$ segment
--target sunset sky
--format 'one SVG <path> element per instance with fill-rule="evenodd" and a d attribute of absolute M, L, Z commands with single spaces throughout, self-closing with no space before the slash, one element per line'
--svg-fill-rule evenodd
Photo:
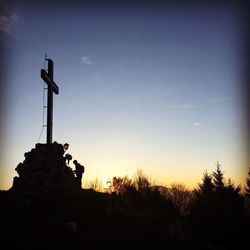
<path fill-rule="evenodd" d="M 139 168 L 160 184 L 182 183 L 191 188 L 196 186 L 205 170 L 213 171 L 218 160 L 227 178 L 232 178 L 236 184 L 245 184 L 247 169 L 244 123 L 245 119 L 243 83 L 244 79 L 244 29 L 242 25 L 242 12 L 239 6 L 230 4 L 203 4 L 177 5 L 157 3 L 128 2 L 123 4 L 108 3 L 82 4 L 72 2 L 71 4 L 31 3 L 22 3 L 11 6 L 3 5 L 0 20 L 1 33 L 5 34 L 7 40 L 5 55 L 7 59 L 6 81 L 4 85 L 4 107 L 1 138 L 1 150 L 0 189 L 11 188 L 13 177 L 17 175 L 15 167 L 24 160 L 24 154 L 36 146 L 43 124 L 43 82 L 40 76 L 40 71 L 44 66 L 45 53 L 54 61 L 54 79 L 59 87 L 59 95 L 54 95 L 54 119 L 53 140 L 63 144 L 67 142 L 70 146 L 68 152 L 85 167 L 83 182 L 96 177 L 106 180 L 115 176 L 133 175 Z M 46 128 L 44 130 L 39 143 L 46 143 Z"/>

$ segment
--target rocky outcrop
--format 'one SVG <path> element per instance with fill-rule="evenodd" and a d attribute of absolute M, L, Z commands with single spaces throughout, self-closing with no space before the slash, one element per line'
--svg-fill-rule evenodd
<path fill-rule="evenodd" d="M 25 160 L 21 163 L 19 163 L 15 170 L 16 170 L 19 176 L 14 178 L 13 183 L 11 190 L 24 191 L 47 192 L 56 191 L 69 192 L 76 191 L 82 188 L 77 185 L 76 178 L 71 168 L 66 165 L 66 159 L 64 156 L 64 150 L 63 145 L 56 142 L 52 144 L 36 144 L 36 147 L 29 152 L 24 154 Z"/>

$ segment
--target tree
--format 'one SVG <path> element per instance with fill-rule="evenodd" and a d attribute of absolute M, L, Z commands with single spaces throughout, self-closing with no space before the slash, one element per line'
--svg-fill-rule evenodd
<path fill-rule="evenodd" d="M 202 182 L 197 190 L 195 190 L 193 199 L 191 205 L 190 213 L 191 225 L 195 232 L 200 236 L 219 244 L 224 244 L 226 241 L 229 246 L 233 242 L 237 242 L 240 238 L 245 229 L 244 208 L 244 203 L 242 195 L 240 193 L 240 187 L 234 185 L 230 179 L 225 185 L 224 181 L 223 174 L 218 163 L 215 171 L 210 175 L 206 172 L 204 173 Z"/>
<path fill-rule="evenodd" d="M 203 175 L 202 182 L 203 183 L 198 184 L 198 189 L 195 189 L 193 195 L 192 199 L 190 203 L 190 209 L 191 217 L 193 217 L 193 219 L 199 223 L 202 221 L 206 224 L 208 222 L 205 222 L 210 217 L 209 213 L 212 211 L 210 207 L 211 207 L 211 201 L 213 200 L 214 192 L 214 185 L 212 181 L 212 177 L 206 170 Z"/>
<path fill-rule="evenodd" d="M 162 195 L 158 187 L 152 184 L 153 183 L 149 177 L 144 174 L 142 170 L 137 170 L 136 174 L 135 174 L 133 179 L 128 178 L 127 176 L 123 177 L 113 177 L 110 186 L 110 190 L 117 203 L 122 204 L 128 208 L 135 209 L 133 208 L 140 209 L 164 209 L 170 206 L 169 201 Z"/>
<path fill-rule="evenodd" d="M 227 189 L 232 191 L 233 192 L 240 193 L 241 189 L 240 186 L 235 186 L 233 181 L 229 178 L 226 185 L 225 186 Z"/>
<path fill-rule="evenodd" d="M 216 165 L 217 165 L 217 166 L 216 170 L 212 173 L 213 181 L 214 185 L 217 190 L 222 189 L 224 186 L 224 177 L 220 167 L 221 166 L 218 161 Z"/>
<path fill-rule="evenodd" d="M 212 193 L 213 189 L 214 189 L 214 185 L 212 181 L 212 177 L 211 175 L 207 173 L 207 170 L 203 175 L 202 183 L 197 185 L 199 186 L 199 188 L 198 192 L 204 195 Z"/>
<path fill-rule="evenodd" d="M 249 198 L 250 198 L 250 169 L 249 167 L 248 176 L 248 177 L 246 181 L 245 194 L 246 197 Z"/>
<path fill-rule="evenodd" d="M 90 180 L 85 184 L 85 188 L 92 189 L 98 192 L 102 192 L 104 189 L 103 184 L 101 179 L 97 177 L 94 178 Z"/>
<path fill-rule="evenodd" d="M 141 169 L 138 169 L 135 176 L 134 180 L 134 184 L 137 190 L 139 191 L 143 191 L 148 190 L 151 186 L 152 188 L 152 182 L 149 177 L 145 175 Z"/>
<path fill-rule="evenodd" d="M 110 187 L 112 193 L 113 192 L 114 192 L 119 196 L 123 195 L 127 190 L 133 186 L 133 184 L 132 179 L 131 179 L 126 176 L 122 177 L 118 177 L 114 176 L 112 179 Z"/>
<path fill-rule="evenodd" d="M 173 205 L 178 211 L 181 216 L 187 216 L 188 212 L 188 207 L 190 200 L 190 192 L 184 185 L 175 183 L 171 185 L 171 188 L 167 189 L 166 197 L 169 198 Z"/>

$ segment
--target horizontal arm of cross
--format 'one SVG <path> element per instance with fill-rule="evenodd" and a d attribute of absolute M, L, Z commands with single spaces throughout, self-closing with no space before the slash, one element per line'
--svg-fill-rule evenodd
<path fill-rule="evenodd" d="M 41 77 L 47 84 L 52 86 L 53 90 L 54 93 L 57 94 L 59 93 L 59 89 L 55 82 L 51 79 L 46 71 L 47 70 L 41 69 Z"/>

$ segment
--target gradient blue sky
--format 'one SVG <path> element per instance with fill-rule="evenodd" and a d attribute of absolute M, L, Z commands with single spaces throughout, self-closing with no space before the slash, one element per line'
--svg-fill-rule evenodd
<path fill-rule="evenodd" d="M 244 31 L 242 27 L 240 10 L 231 5 L 222 4 L 184 5 L 105 4 L 83 4 L 22 4 L 9 13 L 8 27 L 0 29 L 9 35 L 9 65 L 5 100 L 8 110 L 5 114 L 4 141 L 1 151 L 1 189 L 7 189 L 11 186 L 13 177 L 17 175 L 14 169 L 24 158 L 23 154 L 35 146 L 42 128 L 43 114 L 43 83 L 40 77 L 40 69 L 44 67 L 44 57 L 46 53 L 54 62 L 54 78 L 60 89 L 60 94 L 54 97 L 54 134 L 53 139 L 60 143 L 70 143 L 69 153 L 86 167 L 84 181 L 96 177 L 101 178 L 105 181 L 115 175 L 132 175 L 140 168 L 158 183 L 168 185 L 174 182 L 183 183 L 192 188 L 200 181 L 205 170 L 211 171 L 215 169 L 215 164 L 218 159 L 226 176 L 238 183 L 244 184 L 247 172 L 243 125 L 244 117 L 242 84 L 243 80 Z M 39 142 L 45 142 L 46 129 Z"/>

